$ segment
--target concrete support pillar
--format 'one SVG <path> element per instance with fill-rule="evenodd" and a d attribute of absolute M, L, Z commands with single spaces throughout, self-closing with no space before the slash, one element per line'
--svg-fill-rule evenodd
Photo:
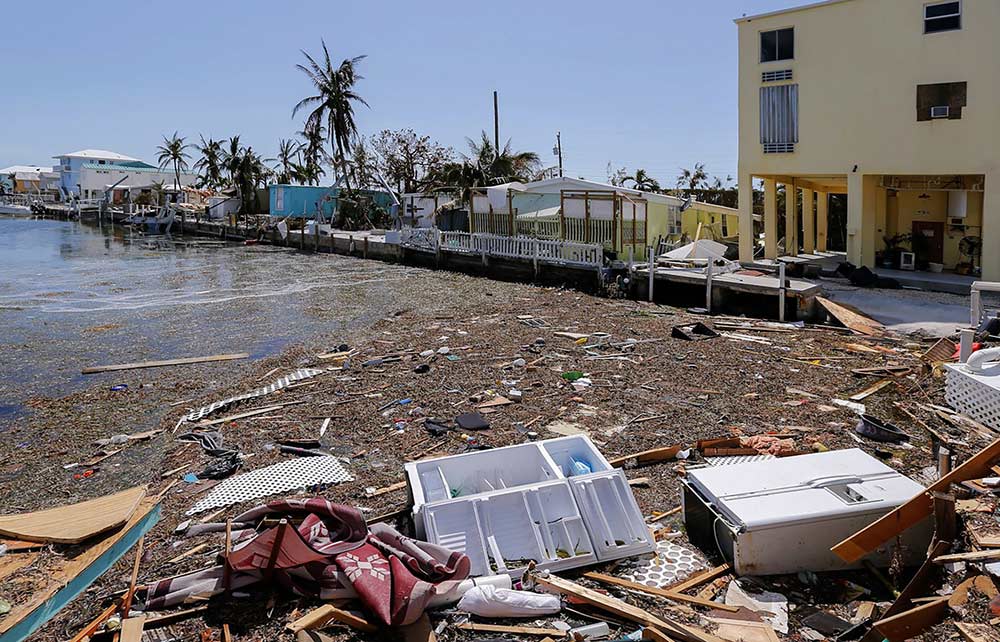
<path fill-rule="evenodd" d="M 794 184 L 785 184 L 785 254 L 791 256 L 795 256 L 799 254 L 798 231 L 797 198 L 797 189 Z"/>
<path fill-rule="evenodd" d="M 817 201 L 816 206 L 816 252 L 827 252 L 828 218 L 829 194 L 825 192 L 817 192 L 816 197 Z"/>
<path fill-rule="evenodd" d="M 884 197 L 885 191 L 879 188 L 879 176 L 873 175 L 864 175 L 863 180 L 862 244 L 862 265 L 873 269 L 876 267 L 875 258 L 877 239 L 881 240 L 876 231 L 879 205 L 878 201 L 880 194 Z"/>
<path fill-rule="evenodd" d="M 803 240 L 803 249 L 806 254 L 811 254 L 815 252 L 815 241 L 816 219 L 814 204 L 814 190 L 803 188 L 802 193 Z"/>
<path fill-rule="evenodd" d="M 983 250 L 981 254 L 982 279 L 989 281 L 1000 281 L 1000 252 L 991 250 L 1000 246 L 1000 171 L 986 176 L 982 220 L 982 244 Z"/>
<path fill-rule="evenodd" d="M 847 255 L 847 260 L 857 266 L 875 267 L 877 203 L 878 193 L 878 175 L 863 175 L 859 173 L 850 173 L 848 177 Z"/>
<path fill-rule="evenodd" d="M 739 261 L 748 263 L 753 261 L 754 243 L 753 206 L 753 197 L 752 174 L 742 171 L 739 175 L 738 192 L 739 226 Z"/>
<path fill-rule="evenodd" d="M 851 172 L 848 176 L 847 195 L 847 261 L 857 266 L 862 265 L 861 237 L 863 208 L 862 195 L 862 175 Z"/>
<path fill-rule="evenodd" d="M 764 179 L 764 238 L 765 250 L 764 255 L 766 259 L 776 260 L 778 256 L 777 244 L 778 240 L 777 211 L 777 185 L 775 180 L 771 179 Z"/>

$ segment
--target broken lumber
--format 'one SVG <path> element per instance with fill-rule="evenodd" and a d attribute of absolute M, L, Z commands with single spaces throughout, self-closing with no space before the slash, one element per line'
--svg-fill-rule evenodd
<path fill-rule="evenodd" d="M 993 637 L 993 631 L 989 625 L 983 624 L 955 622 L 954 624 L 965 642 L 989 642 Z"/>
<path fill-rule="evenodd" d="M 892 379 L 883 379 L 869 387 L 849 397 L 850 401 L 861 401 L 888 386 L 892 383 Z"/>
<path fill-rule="evenodd" d="M 631 460 L 635 460 L 639 464 L 645 464 L 659 462 L 669 460 L 673 460 L 683 447 L 676 445 L 662 448 L 653 449 L 612 459 L 608 462 L 614 467 L 621 467 Z"/>
<path fill-rule="evenodd" d="M 0 535 L 26 541 L 46 543 L 76 544 L 95 536 L 120 527 L 131 518 L 146 494 L 146 486 L 138 486 L 118 493 L 75 504 L 35 512 L 0 516 Z"/>
<path fill-rule="evenodd" d="M 718 578 L 731 572 L 732 568 L 727 562 L 721 565 L 694 575 L 682 581 L 669 586 L 668 590 L 679 593 L 696 587 Z"/>
<path fill-rule="evenodd" d="M 211 362 L 215 362 L 250 358 L 248 353 L 237 353 L 198 357 L 183 358 L 167 360 L 138 362 L 114 365 L 107 365 L 87 367 L 80 372 L 84 375 L 115 371 L 182 365 Z"/>
<path fill-rule="evenodd" d="M 121 623 L 119 642 L 141 642 L 145 624 L 146 616 L 142 615 L 140 616 L 123 619 Z"/>
<path fill-rule="evenodd" d="M 477 632 L 506 633 L 528 635 L 550 636 L 557 638 L 566 636 L 565 632 L 558 629 L 552 629 L 535 627 L 508 625 L 499 625 L 465 622 L 454 625 L 457 629 Z"/>
<path fill-rule="evenodd" d="M 950 554 L 943 555 L 933 558 L 934 563 L 943 564 L 953 562 L 976 561 L 993 561 L 1000 560 L 1000 549 L 985 550 Z"/>
<path fill-rule="evenodd" d="M 168 613 L 158 616 L 148 617 L 145 622 L 145 629 L 151 629 L 169 625 L 174 623 L 202 613 L 208 610 L 208 605 L 202 605 L 192 608 Z"/>
<path fill-rule="evenodd" d="M 868 336 L 881 336 L 885 327 L 880 323 L 821 296 L 816 296 L 816 300 L 829 314 L 846 327 L 856 333 Z"/>
<path fill-rule="evenodd" d="M 913 526 L 933 513 L 933 505 L 932 492 L 947 492 L 951 484 L 981 478 L 989 471 L 990 467 L 1000 456 L 1000 439 L 997 439 L 968 460 L 937 481 L 919 494 L 888 513 L 873 523 L 834 546 L 831 550 L 846 562 L 853 563 L 896 535 Z"/>
<path fill-rule="evenodd" d="M 722 642 L 721 638 L 684 624 L 656 617 L 633 605 L 582 586 L 576 583 L 556 576 L 533 573 L 530 578 L 537 584 L 560 594 L 572 596 L 588 604 L 644 626 L 652 627 L 684 642 Z"/>
<path fill-rule="evenodd" d="M 732 612 L 737 612 L 740 608 L 714 602 L 709 600 L 683 594 L 676 591 L 654 587 L 597 572 L 588 572 L 583 575 L 589 579 L 639 592 L 664 598 L 675 601 L 688 603 L 715 609 Z"/>
<path fill-rule="evenodd" d="M 294 633 L 305 630 L 320 628 L 331 621 L 336 621 L 350 626 L 362 632 L 371 633 L 377 632 L 377 627 L 366 620 L 351 613 L 337 608 L 330 604 L 326 604 L 310 612 L 286 626 L 286 629 Z"/>
<path fill-rule="evenodd" d="M 917 636 L 927 629 L 942 621 L 948 612 L 948 597 L 941 597 L 934 600 L 898 614 L 875 622 L 873 627 L 890 642 L 901 642 Z"/>
<path fill-rule="evenodd" d="M 939 541 L 934 546 L 927 559 L 920 567 L 893 603 L 881 616 L 883 620 L 904 612 L 908 609 L 912 608 L 914 599 L 921 595 L 926 595 L 934 589 L 933 580 L 939 572 L 939 568 L 931 560 L 932 558 L 945 553 L 951 546 L 949 542 Z M 862 638 L 861 642 L 882 642 L 883 637 L 877 629 L 873 628 Z"/>

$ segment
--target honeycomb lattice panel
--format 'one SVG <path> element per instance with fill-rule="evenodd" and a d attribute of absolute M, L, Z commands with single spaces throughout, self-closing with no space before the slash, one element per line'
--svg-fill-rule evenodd
<path fill-rule="evenodd" d="M 996 430 L 1000 430 L 1000 376 L 992 376 L 980 374 L 972 374 L 965 371 L 964 366 L 947 365 L 946 373 L 945 399 L 952 408 Z"/>
<path fill-rule="evenodd" d="M 211 509 L 224 507 L 241 502 L 322 484 L 334 484 L 350 481 L 354 479 L 334 456 L 319 456 L 298 458 L 256 470 L 227 479 L 212 489 L 207 496 L 196 503 L 186 514 L 191 515 Z"/>
<path fill-rule="evenodd" d="M 656 553 L 652 556 L 637 560 L 634 565 L 621 575 L 625 579 L 651 587 L 660 588 L 673 584 L 686 578 L 696 571 L 707 567 L 692 551 L 666 540 L 662 540 L 657 543 Z"/>

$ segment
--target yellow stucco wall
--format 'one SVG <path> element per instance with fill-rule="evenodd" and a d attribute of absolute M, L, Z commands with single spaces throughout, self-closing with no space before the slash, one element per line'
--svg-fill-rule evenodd
<path fill-rule="evenodd" d="M 693 240 L 698 231 L 698 224 L 702 223 L 701 239 L 712 239 L 731 238 L 738 235 L 739 215 L 728 215 L 698 210 L 696 206 L 692 206 L 681 214 L 681 232 Z M 724 219 L 726 225 L 722 225 Z"/>
<path fill-rule="evenodd" d="M 648 225 L 647 234 L 647 244 L 650 245 L 654 244 L 657 238 L 661 236 L 666 239 L 669 233 L 669 212 L 670 208 L 666 203 L 647 202 L 646 206 L 647 210 Z"/>
<path fill-rule="evenodd" d="M 1000 3 L 996 0 L 963 0 L 961 30 L 927 34 L 922 31 L 925 0 L 848 0 L 737 22 L 739 53 L 739 174 L 741 211 L 751 209 L 743 194 L 749 192 L 750 176 L 840 176 L 859 189 L 848 202 L 856 207 L 853 230 L 849 212 L 849 253 L 867 264 L 883 245 L 878 227 L 884 228 L 886 214 L 877 211 L 885 192 L 852 175 L 985 175 L 983 235 L 985 248 L 1000 242 L 1000 79 Z M 759 104 L 762 72 L 791 69 L 799 89 L 799 141 L 793 153 L 764 154 L 760 143 Z M 960 120 L 916 121 L 916 85 L 967 81 L 968 103 Z M 760 32 L 787 27 L 795 28 L 795 59 L 760 63 Z M 985 253 L 984 277 L 1000 281 L 1000 253 Z"/>

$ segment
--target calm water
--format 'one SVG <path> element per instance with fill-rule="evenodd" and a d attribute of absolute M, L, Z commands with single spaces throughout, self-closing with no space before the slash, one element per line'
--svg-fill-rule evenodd
<path fill-rule="evenodd" d="M 147 249 L 119 226 L 112 230 L 73 222 L 0 218 L 0 418 L 16 413 L 22 401 L 34 395 L 55 396 L 99 382 L 78 374 L 83 366 L 231 352 L 249 352 L 254 358 L 278 352 L 286 345 L 323 334 L 349 330 L 381 316 L 398 301 L 401 282 L 418 271 L 409 268 L 328 255 L 300 254 L 290 250 L 264 247 L 181 248 Z"/>

